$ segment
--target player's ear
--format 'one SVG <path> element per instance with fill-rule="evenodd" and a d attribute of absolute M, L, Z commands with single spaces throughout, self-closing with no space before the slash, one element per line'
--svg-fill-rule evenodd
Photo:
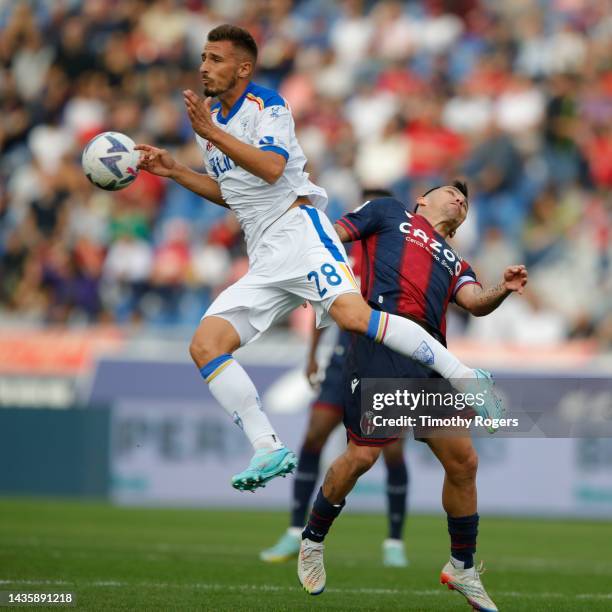
<path fill-rule="evenodd" d="M 254 68 L 252 60 L 245 60 L 240 63 L 238 69 L 238 77 L 243 78 L 250 78 Z"/>
<path fill-rule="evenodd" d="M 416 203 L 418 207 L 425 206 L 427 205 L 426 199 L 424 196 L 420 196 L 416 199 Z"/>

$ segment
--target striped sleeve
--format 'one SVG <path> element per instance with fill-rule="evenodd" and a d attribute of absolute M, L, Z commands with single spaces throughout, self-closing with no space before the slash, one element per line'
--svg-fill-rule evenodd
<path fill-rule="evenodd" d="M 472 268 L 467 262 L 463 261 L 459 277 L 457 281 L 453 291 L 452 300 L 455 301 L 455 298 L 458 291 L 461 288 L 468 285 L 473 284 L 481 286 L 481 283 L 477 281 L 476 275 Z"/>
<path fill-rule="evenodd" d="M 367 201 L 353 211 L 345 215 L 335 222 L 345 229 L 352 241 L 361 240 L 375 233 L 379 230 L 381 223 L 381 209 L 384 205 L 382 200 L 375 200 L 371 201 Z"/>

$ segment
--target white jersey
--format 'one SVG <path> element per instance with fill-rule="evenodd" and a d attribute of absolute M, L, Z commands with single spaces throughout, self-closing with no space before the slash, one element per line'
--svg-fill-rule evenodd
<path fill-rule="evenodd" d="M 275 91 L 250 83 L 243 94 L 224 118 L 222 114 L 220 101 L 213 105 L 211 112 L 214 123 L 223 130 L 241 141 L 265 151 L 273 151 L 283 156 L 287 161 L 283 174 L 276 183 L 270 184 L 239 166 L 210 142 L 196 134 L 196 138 L 204 154 L 206 173 L 219 183 L 223 198 L 237 217 L 244 233 L 248 252 L 250 257 L 266 229 L 286 211 L 298 196 L 308 196 L 312 205 L 323 210 L 327 205 L 327 195 L 325 190 L 313 184 L 304 170 L 306 159 L 296 137 L 293 118 L 285 100 Z"/>

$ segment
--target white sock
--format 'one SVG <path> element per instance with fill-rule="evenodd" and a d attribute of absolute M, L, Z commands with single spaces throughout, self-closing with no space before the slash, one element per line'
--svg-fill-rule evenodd
<path fill-rule="evenodd" d="M 373 310 L 370 321 L 367 336 L 401 354 L 411 358 L 431 368 L 447 379 L 475 378 L 474 370 L 466 366 L 440 343 L 415 322 L 400 316 Z"/>
<path fill-rule="evenodd" d="M 234 421 L 244 432 L 249 439 L 255 450 L 264 448 L 277 449 L 283 446 L 262 408 L 256 388 L 245 370 L 228 354 L 224 354 L 213 360 L 200 369 L 200 373 L 208 384 L 212 394 Z"/>

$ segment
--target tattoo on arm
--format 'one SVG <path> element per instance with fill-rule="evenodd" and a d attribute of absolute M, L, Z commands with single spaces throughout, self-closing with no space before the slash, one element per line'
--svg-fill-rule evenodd
<path fill-rule="evenodd" d="M 483 315 L 488 314 L 497 308 L 506 298 L 511 293 L 505 287 L 504 283 L 502 282 L 490 288 L 481 290 L 476 296 L 476 300 L 471 310 L 474 315 Z"/>

